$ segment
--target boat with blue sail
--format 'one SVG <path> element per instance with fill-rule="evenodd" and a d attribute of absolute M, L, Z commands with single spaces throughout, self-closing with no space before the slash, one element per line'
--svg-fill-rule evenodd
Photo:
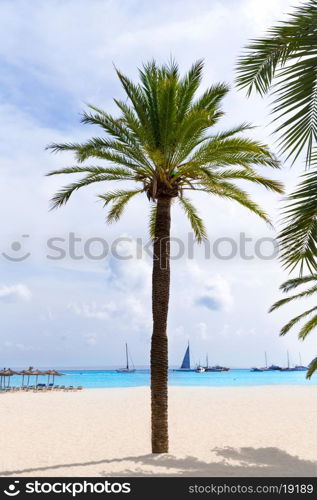
<path fill-rule="evenodd" d="M 176 369 L 173 369 L 173 371 L 178 372 L 192 372 L 196 371 L 195 369 L 191 369 L 190 364 L 190 346 L 188 341 L 188 346 L 187 346 L 183 360 L 180 368 Z"/>

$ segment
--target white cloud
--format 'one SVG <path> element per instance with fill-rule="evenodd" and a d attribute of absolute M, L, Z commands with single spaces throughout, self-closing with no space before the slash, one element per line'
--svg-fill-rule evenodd
<path fill-rule="evenodd" d="M 0 301 L 3 300 L 7 300 L 14 301 L 19 300 L 28 301 L 32 298 L 32 294 L 30 290 L 26 285 L 22 284 L 17 284 L 15 285 L 10 285 L 12 286 L 4 285 L 0 285 Z"/>
<path fill-rule="evenodd" d="M 196 283 L 196 302 L 199 305 L 204 306 L 212 310 L 222 310 L 227 312 L 232 309 L 234 301 L 230 286 L 229 281 L 219 274 L 207 273 L 205 269 L 200 267 L 196 262 L 188 262 L 187 267 L 190 275 Z M 198 283 L 199 287 L 197 287 Z"/>
<path fill-rule="evenodd" d="M 94 318 L 102 320 L 110 319 L 109 318 L 113 312 L 117 311 L 117 306 L 113 301 L 106 304 L 102 304 L 99 306 L 94 302 L 90 303 L 92 304 L 82 303 L 80 304 L 75 302 L 71 302 L 67 307 L 70 311 L 79 316 L 86 318 Z"/>

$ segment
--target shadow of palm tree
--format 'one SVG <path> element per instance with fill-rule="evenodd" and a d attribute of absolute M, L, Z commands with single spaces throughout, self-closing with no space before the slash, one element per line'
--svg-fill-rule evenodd
<path fill-rule="evenodd" d="M 26 473 L 38 473 L 66 468 L 85 467 L 96 465 L 114 465 L 114 470 L 102 471 L 96 475 L 109 477 L 113 476 L 120 477 L 130 476 L 141 477 L 149 476 L 206 477 L 262 477 L 317 477 L 317 462 L 301 459 L 275 447 L 259 448 L 246 447 L 238 449 L 226 447 L 211 450 L 223 460 L 207 462 L 191 456 L 183 458 L 178 458 L 172 455 L 153 455 L 131 456 L 120 458 L 86 462 L 69 463 L 48 465 L 44 467 L 38 467 L 7 471 L 1 471 L 0 476 L 22 475 Z M 133 462 L 131 467 L 120 472 L 116 471 L 118 463 L 128 462 Z"/>
<path fill-rule="evenodd" d="M 177 458 L 170 455 L 157 456 L 152 454 L 140 457 L 132 457 L 121 459 L 135 462 L 136 467 L 125 470 L 119 474 L 116 471 L 115 475 L 120 476 L 152 476 L 203 477 L 228 477 L 232 476 L 243 477 L 255 477 L 259 476 L 270 477 L 313 477 L 317 476 L 317 462 L 301 459 L 275 447 L 260 448 L 256 449 L 251 447 L 247 447 L 236 449 L 229 447 L 222 448 L 224 449 L 216 448 L 212 450 L 217 456 L 223 459 L 220 461 L 206 462 L 194 457 Z M 162 468 L 167 468 L 166 472 L 161 472 Z M 109 473 L 100 473 L 103 475 L 109 475 Z M 114 460 L 113 464 L 119 460 Z"/>

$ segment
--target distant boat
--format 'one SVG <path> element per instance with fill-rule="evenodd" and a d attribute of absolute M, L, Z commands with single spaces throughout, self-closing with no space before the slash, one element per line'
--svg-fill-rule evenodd
<path fill-rule="evenodd" d="M 250 371 L 253 372 L 261 372 L 268 371 L 267 360 L 267 354 L 265 350 L 265 367 L 257 368 L 259 367 L 252 367 Z"/>
<path fill-rule="evenodd" d="M 295 365 L 294 370 L 295 371 L 307 371 L 308 369 L 308 367 L 302 365 L 302 362 L 301 355 L 299 352 L 299 365 Z"/>
<path fill-rule="evenodd" d="M 268 370 L 272 371 L 276 370 L 274 371 L 280 371 L 283 369 L 280 366 L 272 364 L 272 365 L 268 367 Z"/>
<path fill-rule="evenodd" d="M 220 366 L 221 365 L 216 365 L 211 367 L 211 371 L 221 371 L 219 372 L 229 371 L 230 369 L 231 368 Z"/>
<path fill-rule="evenodd" d="M 125 368 L 117 369 L 116 372 L 119 373 L 131 373 L 135 372 L 135 368 L 132 360 L 131 358 L 132 368 L 129 365 L 129 357 L 128 346 L 126 342 L 125 346 L 126 354 L 126 366 Z"/>
<path fill-rule="evenodd" d="M 208 372 L 218 372 L 229 371 L 229 368 L 218 365 L 217 365 L 210 367 L 209 365 L 208 358 L 208 354 L 206 357 L 206 362 L 205 371 Z"/>
<path fill-rule="evenodd" d="M 282 371 L 295 371 L 295 368 L 291 368 L 290 365 L 289 352 L 287 349 L 287 366 L 286 368 L 282 368 Z"/>
<path fill-rule="evenodd" d="M 203 366 L 199 365 L 198 365 L 195 370 L 195 372 L 200 373 L 201 373 L 205 372 L 205 368 Z"/>
<path fill-rule="evenodd" d="M 196 371 L 190 368 L 190 349 L 189 342 L 186 350 L 185 353 L 181 367 L 179 369 L 175 369 L 172 371 L 187 372 L 191 372 Z"/>

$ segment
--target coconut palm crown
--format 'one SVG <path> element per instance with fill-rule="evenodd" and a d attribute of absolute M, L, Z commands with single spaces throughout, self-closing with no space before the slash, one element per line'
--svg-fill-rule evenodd
<path fill-rule="evenodd" d="M 105 206 L 110 207 L 106 221 L 111 222 L 118 220 L 130 199 L 138 194 L 145 193 L 150 201 L 154 202 L 161 196 L 167 195 L 177 199 L 188 217 L 198 241 L 206 236 L 204 225 L 195 208 L 185 195 L 185 191 L 200 191 L 237 202 L 268 221 L 267 215 L 234 181 L 241 179 L 264 186 L 268 189 L 281 193 L 283 188 L 280 183 L 265 177 L 255 171 L 254 166 L 278 167 L 278 162 L 267 146 L 237 134 L 252 128 L 249 124 L 243 124 L 221 133 L 209 134 L 209 129 L 215 125 L 223 114 L 219 105 L 229 89 L 224 83 L 209 87 L 199 98 L 195 99 L 202 75 L 203 63 L 199 60 L 181 80 L 176 63 L 160 67 L 154 62 L 145 65 L 140 72 L 141 83 L 136 85 L 119 71 L 117 73 L 129 102 L 114 99 L 122 115 L 116 118 L 95 106 L 89 105 L 90 111 L 83 113 L 81 122 L 100 126 L 106 136 L 93 138 L 85 143 L 52 144 L 47 147 L 53 151 L 74 151 L 78 165 L 52 171 L 47 175 L 85 173 L 83 178 L 66 186 L 54 196 L 51 207 L 56 208 L 66 203 L 75 191 L 92 183 L 110 181 L 131 181 L 135 183 L 132 189 L 114 190 L 99 195 Z M 88 159 L 105 161 L 106 166 L 80 165 Z M 151 221 L 155 220 L 153 213 Z"/>
<path fill-rule="evenodd" d="M 270 309 L 271 312 L 286 304 L 299 299 L 313 297 L 317 292 L 317 274 L 313 274 L 299 277 L 298 278 L 290 279 L 282 284 L 280 288 L 284 293 L 288 293 L 298 288 L 307 285 L 310 287 L 306 289 L 275 302 Z M 308 335 L 313 330 L 317 327 L 317 306 L 313 306 L 313 307 L 294 317 L 281 329 L 280 334 L 283 336 L 304 319 L 307 319 L 301 327 L 298 334 L 299 339 L 304 340 Z M 306 375 L 309 379 L 317 369 L 317 357 L 311 361 Z"/>
<path fill-rule="evenodd" d="M 256 167 L 267 167 L 278 168 L 278 162 L 267 146 L 253 139 L 246 138 L 242 133 L 251 128 L 249 124 L 242 124 L 223 132 L 212 132 L 213 128 L 222 116 L 221 103 L 229 88 L 222 83 L 211 86 L 198 95 L 203 69 L 202 61 L 196 62 L 184 77 L 180 77 L 177 64 L 173 61 L 160 67 L 153 61 L 139 69 L 139 83 L 134 83 L 118 70 L 117 74 L 125 94 L 125 100 L 115 100 L 118 110 L 118 117 L 114 116 L 92 105 L 82 116 L 82 123 L 100 126 L 103 133 L 102 137 L 94 137 L 84 143 L 53 144 L 48 147 L 53 151 L 73 151 L 77 160 L 76 165 L 51 172 L 47 175 L 64 174 L 84 174 L 81 178 L 61 189 L 53 198 L 51 205 L 55 208 L 64 205 L 75 191 L 90 184 L 99 183 L 101 189 L 100 198 L 107 209 L 107 221 L 110 223 L 119 219 L 130 200 L 137 195 L 146 195 L 150 204 L 150 226 L 153 239 L 153 264 L 152 287 L 153 330 L 151 345 L 151 397 L 152 419 L 152 452 L 157 453 L 168 452 L 167 386 L 168 372 L 167 328 L 170 276 L 170 213 L 172 201 L 178 201 L 189 220 L 197 240 L 201 241 L 207 236 L 204 224 L 195 207 L 187 196 L 187 191 L 204 193 L 237 202 L 267 221 L 267 215 L 236 182 L 241 180 L 261 185 L 274 192 L 282 192 L 281 184 L 264 176 L 256 171 Z M 113 189 L 109 181 L 133 181 L 130 188 Z M 87 160 L 94 161 L 93 165 L 87 164 Z"/>

